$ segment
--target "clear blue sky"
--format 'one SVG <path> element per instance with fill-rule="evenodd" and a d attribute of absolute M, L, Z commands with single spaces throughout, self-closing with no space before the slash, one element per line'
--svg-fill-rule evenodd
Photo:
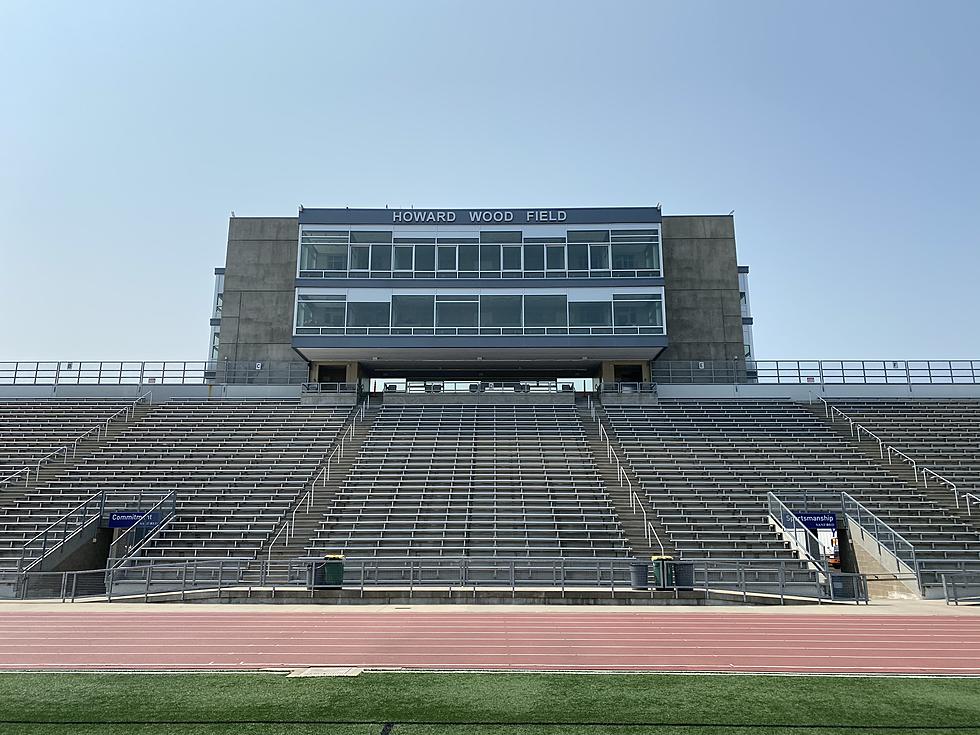
<path fill-rule="evenodd" d="M 980 3 L 976 2 L 410 2 L 0 2 L 0 359 L 203 359 L 206 355 L 213 268 L 223 264 L 228 214 L 293 216 L 298 206 L 536 206 L 651 205 L 662 201 L 665 214 L 735 212 L 740 262 L 750 265 L 757 357 L 980 358 L 977 281 L 980 276 Z"/>

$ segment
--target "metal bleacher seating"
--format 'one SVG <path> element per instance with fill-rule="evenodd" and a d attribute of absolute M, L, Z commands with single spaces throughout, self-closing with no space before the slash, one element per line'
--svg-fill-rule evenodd
<path fill-rule="evenodd" d="M 939 585 L 939 572 L 958 569 L 980 570 L 980 540 L 977 533 L 873 461 L 803 406 L 787 400 L 672 400 L 644 407 L 609 406 L 605 409 L 623 450 L 682 559 L 788 560 L 797 556 L 769 524 L 766 497 L 771 491 L 793 508 L 838 511 L 840 491 L 847 492 L 899 532 L 915 546 L 924 585 Z"/>
<path fill-rule="evenodd" d="M 0 402 L 0 480 L 34 463 L 55 451 L 72 443 L 79 437 L 99 425 L 131 404 L 131 402 L 88 400 L 18 400 Z M 23 478 L 18 478 L 10 484 L 23 484 Z"/>
<path fill-rule="evenodd" d="M 382 407 L 351 470 L 307 548 L 311 554 L 342 553 L 350 557 L 416 556 L 607 557 L 628 555 L 628 547 L 585 440 L 574 406 L 538 405 L 386 405 Z"/>
<path fill-rule="evenodd" d="M 252 557 L 297 498 L 325 458 L 351 407 L 311 406 L 294 401 L 177 401 L 159 404 L 62 473 L 5 501 L 0 509 L 0 568 L 13 568 L 24 541 L 85 500 L 104 489 L 113 509 L 124 509 L 147 495 L 176 492 L 176 514 L 139 553 L 142 558 L 165 559 Z"/>

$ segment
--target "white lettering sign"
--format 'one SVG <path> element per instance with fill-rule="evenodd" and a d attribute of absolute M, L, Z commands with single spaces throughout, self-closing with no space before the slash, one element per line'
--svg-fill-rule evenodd
<path fill-rule="evenodd" d="M 457 221 L 457 212 L 452 210 L 392 210 L 392 223 L 413 224 L 425 224 L 452 223 Z M 465 214 L 471 224 L 504 224 L 522 220 L 515 217 L 515 212 L 511 210 L 467 210 Z M 523 216 L 525 223 L 558 223 L 567 221 L 567 214 L 565 210 L 518 210 Z"/>

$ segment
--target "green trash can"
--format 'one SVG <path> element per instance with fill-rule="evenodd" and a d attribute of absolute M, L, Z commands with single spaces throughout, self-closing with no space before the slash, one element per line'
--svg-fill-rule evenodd
<path fill-rule="evenodd" d="M 312 561 L 311 580 L 312 589 L 341 589 L 343 584 L 344 570 L 344 557 L 340 555 L 327 555 L 321 560 Z"/>
<path fill-rule="evenodd" d="M 651 570 L 653 574 L 653 584 L 655 589 L 670 589 L 674 588 L 676 583 L 673 557 L 669 556 L 653 556 L 651 559 Z"/>

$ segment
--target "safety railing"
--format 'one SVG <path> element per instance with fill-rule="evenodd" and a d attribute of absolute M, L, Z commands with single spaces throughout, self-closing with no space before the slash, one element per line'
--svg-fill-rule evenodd
<path fill-rule="evenodd" d="M 878 444 L 880 457 L 887 460 L 890 465 L 896 460 L 904 462 L 911 466 L 915 485 L 921 479 L 924 487 L 928 487 L 930 477 L 942 484 L 946 485 L 953 493 L 956 507 L 960 509 L 960 503 L 963 496 L 959 491 L 956 484 L 947 478 L 931 469 L 920 465 L 913 457 L 893 446 L 886 443 L 876 434 L 850 417 L 838 408 L 831 405 L 824 397 L 817 397 L 825 406 L 825 416 L 833 422 L 839 419 L 848 423 L 853 437 L 860 441 L 862 432 L 874 439 Z M 970 498 L 965 498 L 967 512 L 972 515 L 971 500 L 980 501 L 975 495 L 969 494 Z"/>
<path fill-rule="evenodd" d="M 922 588 L 920 567 L 917 560 L 915 548 L 911 543 L 866 507 L 846 492 L 841 492 L 841 506 L 843 515 L 853 521 L 860 529 L 862 536 L 869 535 L 877 547 L 880 557 L 892 557 L 896 572 L 906 572 L 915 575 L 920 591 Z"/>
<path fill-rule="evenodd" d="M 301 384 L 301 392 L 315 394 L 326 393 L 330 394 L 337 393 L 357 393 L 359 387 L 357 383 L 350 383 L 330 382 L 324 383 L 309 382 Z"/>
<path fill-rule="evenodd" d="M 331 474 L 332 469 L 345 455 L 347 446 L 352 441 L 357 424 L 364 419 L 369 404 L 369 400 L 364 400 L 352 409 L 323 465 L 315 475 L 308 489 L 300 498 L 287 518 L 283 521 L 268 547 L 266 560 L 270 562 L 277 545 L 287 547 L 295 535 L 298 514 L 302 511 L 310 512 L 315 502 L 315 497 L 318 485 L 323 490 L 332 479 Z"/>
<path fill-rule="evenodd" d="M 629 496 L 631 511 L 635 516 L 638 512 L 642 517 L 642 524 L 645 540 L 648 546 L 653 547 L 654 543 L 659 547 L 661 557 L 665 555 L 665 548 L 655 527 L 649 519 L 645 508 L 640 496 L 636 493 L 628 473 L 615 450 L 601 419 L 601 414 L 591 396 L 587 397 L 591 417 L 598 427 L 599 437 L 605 444 L 607 455 L 607 461 L 616 465 L 617 479 L 621 487 L 626 487 Z"/>
<path fill-rule="evenodd" d="M 176 514 L 177 495 L 175 491 L 171 491 L 151 506 L 144 512 L 139 506 L 135 512 L 138 517 L 134 520 L 133 525 L 126 529 L 110 544 L 108 558 L 108 566 L 113 569 L 126 562 L 153 538 Z"/>
<path fill-rule="evenodd" d="M 828 557 L 817 535 L 802 523 L 794 512 L 772 492 L 767 492 L 767 499 L 768 514 L 773 523 L 781 532 L 796 548 L 799 556 L 823 577 L 823 582 L 829 585 L 831 575 Z"/>
<path fill-rule="evenodd" d="M 980 572 L 947 572 L 941 574 L 944 597 L 947 605 L 972 604 L 980 604 Z"/>
<path fill-rule="evenodd" d="M 140 396 L 130 404 L 124 407 L 84 432 L 74 439 L 72 443 L 58 448 L 29 465 L 21 468 L 12 474 L 0 479 L 0 489 L 21 477 L 25 486 L 30 482 L 31 472 L 37 478 L 40 474 L 42 466 L 51 462 L 60 456 L 63 462 L 68 462 L 69 454 L 72 459 L 77 456 L 79 444 L 87 440 L 100 441 L 104 435 L 108 434 L 112 423 L 122 416 L 124 421 L 128 422 L 135 414 L 138 404 L 152 402 L 152 392 L 147 392 Z M 95 433 L 94 439 L 89 438 Z"/>
<path fill-rule="evenodd" d="M 597 391 L 602 394 L 646 394 L 656 396 L 658 392 L 657 384 L 653 382 L 600 382 L 597 387 Z"/>
<path fill-rule="evenodd" d="M 105 509 L 106 491 L 100 491 L 73 508 L 25 542 L 17 562 L 17 571 L 29 571 L 42 564 L 45 557 L 55 552 L 81 533 L 96 523 L 100 523 Z"/>
<path fill-rule="evenodd" d="M 675 361 L 655 360 L 652 364 L 652 380 L 661 384 L 673 383 L 690 384 L 739 384 L 743 383 L 832 385 L 861 384 L 917 385 L 922 384 L 980 384 L 980 360 L 815 360 L 736 360 L 714 361 Z"/>
<path fill-rule="evenodd" d="M 188 361 L 53 361 L 49 362 L 0 362 L 0 385 L 184 385 L 227 384 L 298 385 L 309 381 L 309 366 L 305 361 L 277 362 Z"/>
<path fill-rule="evenodd" d="M 549 380 L 523 381 L 496 381 L 492 382 L 457 380 L 408 380 L 410 381 L 383 382 L 383 392 L 388 393 L 432 394 L 438 393 L 574 393 L 574 383 L 569 381 Z"/>

